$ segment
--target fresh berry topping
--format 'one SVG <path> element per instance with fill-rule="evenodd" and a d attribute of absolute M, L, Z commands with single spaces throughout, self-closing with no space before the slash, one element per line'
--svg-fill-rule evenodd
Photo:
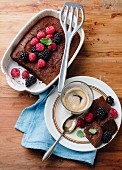
<path fill-rule="evenodd" d="M 33 46 L 32 48 L 32 52 L 35 53 L 37 53 L 36 46 Z"/>
<path fill-rule="evenodd" d="M 48 26 L 46 29 L 46 33 L 49 34 L 54 34 L 55 30 L 56 29 L 52 26 Z"/>
<path fill-rule="evenodd" d="M 29 72 L 26 70 L 22 72 L 22 77 L 23 79 L 27 79 L 29 76 Z"/>
<path fill-rule="evenodd" d="M 34 53 L 30 53 L 29 56 L 29 61 L 34 62 L 36 59 L 36 55 Z"/>
<path fill-rule="evenodd" d="M 52 44 L 48 46 L 48 49 L 52 51 L 55 51 L 57 47 L 55 43 L 52 43 Z"/>
<path fill-rule="evenodd" d="M 37 37 L 40 41 L 41 38 L 45 38 L 46 36 L 46 35 L 43 31 L 40 31 L 37 33 Z"/>
<path fill-rule="evenodd" d="M 118 113 L 116 109 L 112 108 L 111 108 L 109 112 L 109 113 L 114 119 L 118 117 Z"/>
<path fill-rule="evenodd" d="M 20 56 L 20 60 L 24 61 L 28 61 L 28 52 L 24 51 L 22 52 L 21 52 Z"/>
<path fill-rule="evenodd" d="M 20 75 L 20 70 L 18 68 L 14 68 L 11 70 L 11 74 L 13 78 L 21 76 Z"/>
<path fill-rule="evenodd" d="M 114 106 L 114 100 L 111 96 L 107 96 L 106 101 L 106 102 L 112 106 L 113 104 Z"/>
<path fill-rule="evenodd" d="M 43 67 L 47 64 L 46 63 L 43 59 L 39 59 L 38 62 L 38 67 L 42 68 Z"/>
<path fill-rule="evenodd" d="M 36 49 L 36 46 L 33 46 L 32 49 L 32 53 L 34 53 L 37 57 L 39 53 Z"/>
<path fill-rule="evenodd" d="M 46 34 L 46 39 L 52 39 L 53 37 L 53 35 L 52 34 L 48 34 L 47 36 Z"/>
<path fill-rule="evenodd" d="M 102 120 L 106 118 L 108 114 L 108 111 L 102 107 L 99 107 L 97 111 L 97 118 L 98 118 Z"/>
<path fill-rule="evenodd" d="M 108 143 L 111 139 L 112 138 L 112 134 L 108 131 L 105 131 L 103 134 L 102 139 L 103 144 L 104 143 Z"/>
<path fill-rule="evenodd" d="M 39 40 L 35 37 L 33 38 L 32 39 L 30 43 L 31 46 L 35 46 L 38 42 L 39 44 Z"/>
<path fill-rule="evenodd" d="M 87 113 L 85 117 L 86 122 L 91 123 L 93 121 L 94 117 L 93 113 Z"/>
<path fill-rule="evenodd" d="M 80 118 L 77 120 L 77 127 L 84 128 L 85 127 L 85 123 L 84 119 Z"/>
<path fill-rule="evenodd" d="M 60 33 L 58 32 L 57 31 L 54 35 L 54 41 L 56 44 L 60 44 L 62 40 L 62 37 Z"/>
<path fill-rule="evenodd" d="M 26 88 L 27 87 L 29 87 L 36 83 L 37 80 L 36 77 L 32 76 L 30 77 L 28 77 L 25 81 Z"/>
<path fill-rule="evenodd" d="M 43 51 L 45 47 L 44 46 L 42 43 L 38 43 L 37 45 L 36 43 L 36 50 L 40 52 L 41 51 Z"/>
<path fill-rule="evenodd" d="M 47 61 L 49 58 L 51 54 L 50 50 L 46 49 L 45 50 L 39 53 L 38 55 L 38 59 L 44 59 L 42 60 Z"/>

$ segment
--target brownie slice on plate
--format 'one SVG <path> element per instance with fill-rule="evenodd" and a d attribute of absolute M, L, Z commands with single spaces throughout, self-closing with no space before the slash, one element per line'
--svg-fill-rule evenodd
<path fill-rule="evenodd" d="M 93 122 L 93 123 L 87 126 L 84 131 L 86 135 L 87 138 L 94 147 L 98 147 L 101 143 L 101 142 L 103 131 L 101 127 L 98 122 Z M 93 135 L 90 131 L 90 129 L 95 129 L 96 131 L 95 135 L 94 133 Z"/>
<path fill-rule="evenodd" d="M 92 105 L 90 109 L 90 112 L 94 114 L 95 118 L 96 117 L 97 111 L 99 107 L 102 107 L 108 111 L 109 111 L 111 107 L 110 106 L 105 100 L 103 97 L 103 96 L 100 97 L 94 100 Z"/>

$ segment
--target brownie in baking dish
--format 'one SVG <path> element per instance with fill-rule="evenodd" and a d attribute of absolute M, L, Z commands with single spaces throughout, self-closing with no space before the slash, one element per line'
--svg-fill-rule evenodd
<path fill-rule="evenodd" d="M 45 17 L 38 21 L 37 24 L 35 24 L 23 38 L 19 43 L 14 50 L 11 55 L 11 58 L 26 69 L 40 80 L 47 85 L 59 74 L 61 63 L 65 45 L 65 36 L 62 27 L 61 27 L 59 19 L 56 18 L 51 16 L 47 16 L 49 17 Z M 58 46 L 57 44 L 57 49 L 56 51 L 52 51 L 51 56 L 47 62 L 46 61 L 46 66 L 42 68 L 39 68 L 37 64 L 37 61 L 33 62 L 28 61 L 26 62 L 20 60 L 20 55 L 22 51 L 26 51 L 29 53 L 33 52 L 32 51 L 32 46 L 30 45 L 30 41 L 36 36 L 39 30 L 44 31 L 45 31 L 46 27 L 51 26 L 55 27 L 56 31 L 60 32 L 62 39 L 61 43 Z M 80 41 L 80 38 L 77 32 L 72 41 L 70 50 L 69 59 L 71 58 L 77 48 Z"/>

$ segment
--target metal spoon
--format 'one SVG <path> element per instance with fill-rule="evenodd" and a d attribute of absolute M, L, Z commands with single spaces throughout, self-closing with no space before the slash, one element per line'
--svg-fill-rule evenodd
<path fill-rule="evenodd" d="M 73 115 L 71 116 L 64 121 L 66 122 L 64 122 L 62 127 L 63 129 L 63 131 L 60 136 L 51 147 L 47 150 L 42 159 L 42 161 L 47 160 L 51 155 L 55 147 L 63 135 L 66 133 L 68 134 L 74 131 L 75 128 L 77 123 L 77 118 L 80 116 Z"/>

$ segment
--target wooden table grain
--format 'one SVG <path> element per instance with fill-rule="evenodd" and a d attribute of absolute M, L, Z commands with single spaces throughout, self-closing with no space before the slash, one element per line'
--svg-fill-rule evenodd
<path fill-rule="evenodd" d="M 22 170 L 20 169 L 29 170 L 29 169 L 36 170 L 42 169 L 47 170 L 60 169 L 62 170 L 67 169 L 71 170 L 78 169 L 88 170 L 89 169 L 114 170 L 118 170 L 122 169 L 122 126 L 119 131 L 119 132 L 113 141 L 109 145 L 102 149 L 98 151 L 97 156 L 95 160 L 95 164 L 91 166 L 76 161 L 63 159 L 55 156 L 51 156 L 51 158 L 46 162 L 42 162 L 41 160 L 43 152 L 27 149 L 26 149 L 21 146 L 21 142 L 23 134 L 20 132 L 14 129 L 15 123 L 23 108 L 31 105 L 37 100 L 38 96 L 33 96 L 26 92 L 19 92 L 15 91 L 9 87 L 3 74 L 0 69 L 0 170 Z M 85 21 L 83 26 L 85 33 L 85 41 L 83 46 L 77 57 L 71 66 L 68 70 L 68 77 L 77 76 L 79 75 L 95 77 L 106 82 L 110 86 L 111 86 L 118 96 L 122 104 L 122 0 L 72 0 L 72 2 L 77 2 L 83 4 L 85 11 Z M 0 0 L 0 60 L 12 40 L 18 32 L 32 16 L 40 11 L 40 10 L 48 8 L 60 10 L 65 1 L 63 0 L 23 0 L 19 1 L 11 0 Z"/>

